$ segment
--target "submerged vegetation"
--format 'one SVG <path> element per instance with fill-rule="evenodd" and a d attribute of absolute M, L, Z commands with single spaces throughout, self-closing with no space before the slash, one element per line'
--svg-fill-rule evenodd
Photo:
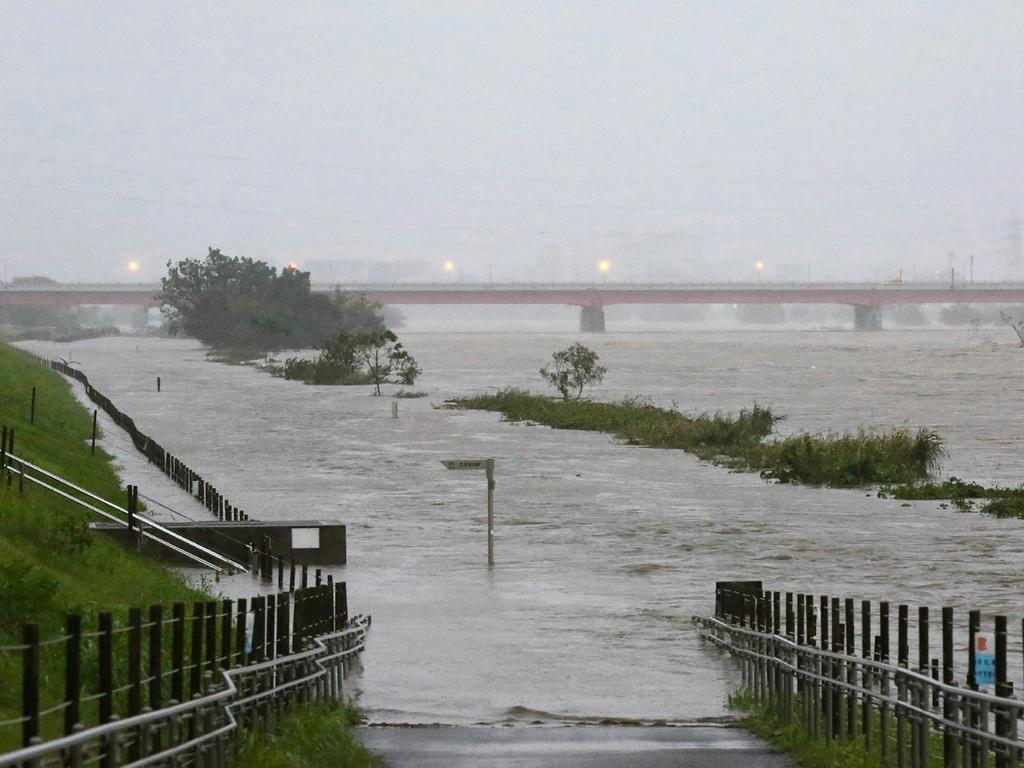
<path fill-rule="evenodd" d="M 964 481 L 954 476 L 940 482 L 911 483 L 884 487 L 878 491 L 879 497 L 906 500 L 925 500 L 948 501 L 957 509 L 964 512 L 976 511 L 1002 518 L 1024 518 L 1024 486 L 1016 488 L 997 487 L 987 487 L 977 483 Z"/>
<path fill-rule="evenodd" d="M 322 347 L 315 359 L 289 357 L 282 366 L 269 367 L 270 373 L 289 379 L 302 381 L 307 384 L 330 385 L 371 384 L 375 386 L 375 395 L 381 395 L 381 384 L 390 382 L 406 385 L 413 385 L 420 372 L 419 364 L 397 339 L 396 335 L 388 329 L 362 333 L 340 333 L 333 338 L 330 343 Z"/>
<path fill-rule="evenodd" d="M 450 400 L 451 407 L 501 412 L 508 420 L 534 422 L 557 428 L 607 432 L 630 444 L 682 449 L 709 461 L 741 471 L 757 471 L 767 480 L 838 487 L 852 487 L 867 484 L 912 483 L 929 477 L 944 454 L 941 437 L 930 430 L 881 432 L 862 430 L 856 433 L 802 434 L 767 442 L 780 417 L 758 404 L 731 417 L 720 413 L 692 415 L 659 407 L 639 397 L 612 404 L 579 400 L 558 400 L 516 389 L 507 389 L 494 393 Z"/>

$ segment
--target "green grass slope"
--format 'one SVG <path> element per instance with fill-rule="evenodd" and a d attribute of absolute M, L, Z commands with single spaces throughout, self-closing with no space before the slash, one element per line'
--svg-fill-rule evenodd
<path fill-rule="evenodd" d="M 85 631 L 95 630 L 98 612 L 112 611 L 116 624 L 123 624 L 128 607 L 205 599 L 205 594 L 189 587 L 180 577 L 156 561 L 125 550 L 105 537 L 87 531 L 91 513 L 29 482 L 19 494 L 17 478 L 0 473 L 0 646 L 19 643 L 22 623 L 37 622 L 43 639 L 62 634 L 68 612 L 83 614 Z M 108 456 L 100 450 L 90 454 L 91 413 L 74 398 L 69 382 L 22 351 L 0 344 L 0 424 L 15 429 L 15 453 L 108 499 L 121 502 L 126 496 Z M 18 651 L 0 651 L 0 722 L 20 716 L 21 660 Z M 63 647 L 59 644 L 46 646 L 41 656 L 42 699 L 44 707 L 62 699 Z M 0 728 L 0 752 L 19 746 L 18 727 Z M 55 735 L 59 717 L 44 718 L 44 734 Z M 30 423 L 31 387 L 37 388 L 36 423 Z"/>

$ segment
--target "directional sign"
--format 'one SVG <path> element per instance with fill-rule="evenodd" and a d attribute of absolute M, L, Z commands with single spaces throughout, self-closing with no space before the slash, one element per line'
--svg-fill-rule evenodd
<path fill-rule="evenodd" d="M 487 460 L 479 459 L 481 460 L 442 460 L 441 462 L 448 470 L 462 470 L 483 469 L 487 469 Z"/>
<path fill-rule="evenodd" d="M 976 685 L 991 685 L 995 683 L 995 641 L 993 633 L 979 632 L 975 634 L 975 651 L 974 655 L 975 661 L 974 678 Z"/>
<path fill-rule="evenodd" d="M 440 460 L 447 470 L 485 470 L 487 483 L 487 511 L 488 561 L 489 565 L 494 566 L 494 553 L 493 544 L 494 530 L 493 507 L 493 495 L 495 486 L 494 475 L 495 462 L 493 458 L 486 459 Z"/>

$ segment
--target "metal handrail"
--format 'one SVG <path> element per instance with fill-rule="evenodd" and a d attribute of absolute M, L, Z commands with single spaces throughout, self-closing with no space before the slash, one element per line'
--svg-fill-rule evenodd
<path fill-rule="evenodd" d="M 761 632 L 730 624 L 715 617 L 693 616 L 691 622 L 699 624 L 712 624 L 731 633 L 744 635 L 784 645 L 807 655 L 815 656 L 871 668 L 878 671 L 887 671 L 894 676 L 915 679 L 920 682 L 925 683 L 941 691 L 976 699 L 1003 706 L 1012 705 L 1024 712 L 1024 700 L 1013 699 L 948 684 L 916 671 L 912 668 L 879 661 L 866 657 L 860 657 L 836 652 L 806 644 L 801 645 L 784 635 Z M 778 658 L 760 655 L 764 658 L 769 659 L 776 663 L 783 663 Z"/>
<path fill-rule="evenodd" d="M 348 628 L 310 638 L 315 647 L 251 665 L 221 671 L 223 687 L 190 700 L 98 725 L 64 736 L 0 755 L 0 768 L 10 768 L 23 765 L 35 765 L 47 756 L 63 756 L 88 743 L 145 726 L 159 723 L 219 704 L 228 720 L 226 724 L 155 753 L 123 765 L 140 767 L 159 762 L 222 736 L 238 728 L 238 722 L 233 710 L 259 699 L 272 697 L 297 686 L 321 679 L 329 673 L 324 662 L 356 655 L 365 648 L 365 639 L 371 623 L 370 616 L 357 616 L 352 619 Z M 239 689 L 234 679 L 284 666 L 298 664 L 306 660 L 313 660 L 320 669 L 299 679 L 282 682 L 258 694 L 238 699 Z M 349 635 L 358 635 L 361 641 L 340 652 L 331 652 L 326 643 Z"/>
<path fill-rule="evenodd" d="M 144 526 L 152 528 L 200 552 L 225 564 L 231 569 L 242 572 L 248 572 L 247 567 L 216 551 L 197 543 L 166 527 L 151 518 L 146 518 Z M 85 489 L 14 454 L 6 453 L 8 461 L 13 460 L 21 466 L 29 468 L 119 512 L 127 518 L 129 514 L 127 510 Z M 126 519 L 116 517 L 63 492 L 26 474 L 26 478 L 87 508 L 116 522 L 127 524 Z M 172 546 L 174 550 L 186 555 L 207 567 L 220 571 L 225 569 L 213 565 L 198 557 Z M 166 543 L 150 535 L 153 540 L 162 543 Z M 16 471 L 8 465 L 9 471 Z M 0 470 L 5 468 L 0 465 Z"/>
<path fill-rule="evenodd" d="M 832 651 L 809 644 L 799 644 L 788 635 L 732 624 L 717 617 L 693 616 L 691 620 L 702 638 L 729 652 L 741 661 L 747 690 L 776 708 L 781 718 L 787 720 L 794 715 L 794 687 L 811 695 L 810 711 L 804 702 L 804 718 L 830 696 L 841 695 L 840 706 L 879 709 L 916 728 L 919 736 L 934 727 L 935 731 L 960 742 L 957 748 L 999 751 L 1007 757 L 1007 765 L 1017 766 L 1024 744 L 1018 736 L 1018 721 L 1024 714 L 1024 701 L 943 682 L 913 669 L 867 657 Z M 997 732 L 987 731 L 990 714 L 995 716 L 997 728 L 1001 717 L 1005 731 Z M 880 738 L 895 738 L 899 746 L 902 731 L 888 732 L 883 728 Z M 820 711 L 807 726 L 817 733 Z M 941 694 L 942 707 L 931 703 Z M 833 724 L 825 723 L 826 739 Z M 895 682 L 895 694 L 888 686 Z"/>
<path fill-rule="evenodd" d="M 127 526 L 127 522 L 116 516 L 95 507 L 67 493 L 32 475 L 25 475 L 25 479 L 47 489 L 52 493 L 90 511 L 109 519 Z M 205 567 L 218 572 L 224 572 L 223 568 L 205 560 L 200 556 L 184 550 L 151 534 L 144 526 L 149 523 L 140 524 L 142 536 L 147 539 L 163 546 Z"/>

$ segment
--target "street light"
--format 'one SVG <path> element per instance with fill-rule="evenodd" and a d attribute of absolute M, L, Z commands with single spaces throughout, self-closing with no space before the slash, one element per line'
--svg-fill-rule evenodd
<path fill-rule="evenodd" d="M 444 272 L 451 274 L 455 268 L 455 263 L 451 260 L 447 260 L 443 262 L 442 268 L 443 268 Z"/>
<path fill-rule="evenodd" d="M 609 259 L 599 259 L 597 266 L 598 270 L 602 275 L 603 280 L 607 280 L 607 275 L 611 268 L 611 263 Z"/>
<path fill-rule="evenodd" d="M 127 267 L 129 271 L 134 273 L 140 271 L 140 265 L 138 261 L 133 260 L 128 262 Z"/>
<path fill-rule="evenodd" d="M 297 263 L 293 262 L 291 262 L 287 265 L 286 269 L 290 271 L 295 271 L 299 268 L 298 267 Z"/>
<path fill-rule="evenodd" d="M 765 266 L 763 260 L 759 260 L 755 262 L 755 269 L 757 273 L 758 279 L 759 281 L 760 279 Z"/>

